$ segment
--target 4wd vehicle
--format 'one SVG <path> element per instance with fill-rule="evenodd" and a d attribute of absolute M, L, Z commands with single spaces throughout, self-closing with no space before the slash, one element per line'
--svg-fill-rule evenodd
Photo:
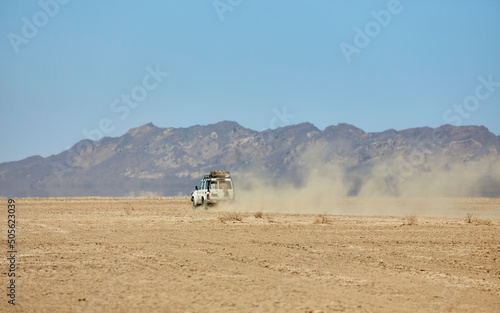
<path fill-rule="evenodd" d="M 232 179 L 229 171 L 216 170 L 218 171 L 211 171 L 209 175 L 205 175 L 198 186 L 195 186 L 195 190 L 191 194 L 191 200 L 193 204 L 193 209 L 202 204 L 206 208 L 208 205 L 215 204 L 219 202 L 230 201 L 234 201 L 234 192 Z"/>

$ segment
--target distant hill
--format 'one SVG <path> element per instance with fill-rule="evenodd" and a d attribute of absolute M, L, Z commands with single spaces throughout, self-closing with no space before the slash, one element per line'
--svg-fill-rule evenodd
<path fill-rule="evenodd" d="M 66 151 L 45 158 L 35 156 L 19 161 L 0 164 L 0 196 L 20 197 L 75 196 L 91 196 L 188 195 L 202 175 L 213 169 L 227 169 L 232 172 L 236 183 L 245 187 L 247 177 L 260 175 L 276 185 L 287 182 L 298 188 L 311 180 L 311 173 L 324 178 L 336 176 L 346 188 L 345 195 L 397 195 L 419 193 L 418 188 L 433 195 L 488 196 L 500 196 L 500 138 L 481 126 L 455 126 L 445 125 L 435 129 L 427 127 L 369 133 L 346 123 L 328 127 L 321 131 L 309 122 L 260 132 L 245 128 L 234 122 L 224 121 L 213 125 L 184 128 L 159 128 L 150 123 L 130 130 L 121 137 L 111 138 L 107 137 L 98 141 L 82 140 Z"/>

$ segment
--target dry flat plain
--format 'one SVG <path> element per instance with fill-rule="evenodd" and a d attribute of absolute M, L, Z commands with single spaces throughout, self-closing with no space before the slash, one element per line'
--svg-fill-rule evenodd
<path fill-rule="evenodd" d="M 9 305 L 7 295 L 2 291 L 0 312 L 350 312 L 500 312 L 500 199 L 476 198 L 447 199 L 446 216 L 426 216 L 425 206 L 438 201 L 417 199 L 397 200 L 403 214 L 386 215 L 382 206 L 378 217 L 372 209 L 370 215 L 361 208 L 368 203 L 384 206 L 375 199 L 342 198 L 326 210 L 329 214 L 303 214 L 312 211 L 302 207 L 303 213 L 280 213 L 270 208 L 260 207 L 253 211 L 248 206 L 244 211 L 238 206 L 193 210 L 187 197 L 169 198 L 72 198 L 16 199 L 17 245 L 16 306 Z M 0 228 L 3 243 L 7 237 L 7 199 L 0 199 L 5 208 Z M 6 257 L 2 257 L 0 282 L 4 290 L 8 282 Z M 404 207 L 414 207 L 412 203 L 424 210 L 412 213 Z"/>

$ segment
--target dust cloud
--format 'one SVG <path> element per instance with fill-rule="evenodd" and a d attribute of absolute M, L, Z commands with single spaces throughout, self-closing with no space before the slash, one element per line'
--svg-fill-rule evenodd
<path fill-rule="evenodd" d="M 399 158 L 386 161 L 370 168 L 350 168 L 337 159 L 325 161 L 324 156 L 313 152 L 296 161 L 293 170 L 294 174 L 276 178 L 267 176 L 261 168 L 245 172 L 235 173 L 236 204 L 231 210 L 313 214 L 371 215 L 461 217 L 475 210 L 473 197 L 500 197 L 500 163 L 498 157 L 488 157 L 466 162 L 454 162 L 450 164 L 449 159 L 441 158 L 429 158 L 417 166 L 410 166 Z M 500 208 L 492 206 L 475 215 L 500 218 Z"/>

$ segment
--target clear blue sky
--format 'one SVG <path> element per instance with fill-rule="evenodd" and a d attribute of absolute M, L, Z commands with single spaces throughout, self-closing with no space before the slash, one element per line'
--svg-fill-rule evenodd
<path fill-rule="evenodd" d="M 197 124 L 204 125 L 230 119 L 250 129 L 260 130 L 309 121 L 321 129 L 340 123 L 349 123 L 369 132 L 425 126 L 436 127 L 444 124 L 463 125 L 483 125 L 500 135 L 500 0 L 430 0 L 332 1 L 321 0 L 119 1 L 69 1 L 43 0 L 38 1 L 1 1 L 0 6 L 0 103 L 0 162 L 17 160 L 33 155 L 47 156 L 61 152 L 85 137 L 85 130 L 97 139 L 101 135 L 119 137 L 129 129 L 151 122 L 160 127 L 187 127 Z"/>

